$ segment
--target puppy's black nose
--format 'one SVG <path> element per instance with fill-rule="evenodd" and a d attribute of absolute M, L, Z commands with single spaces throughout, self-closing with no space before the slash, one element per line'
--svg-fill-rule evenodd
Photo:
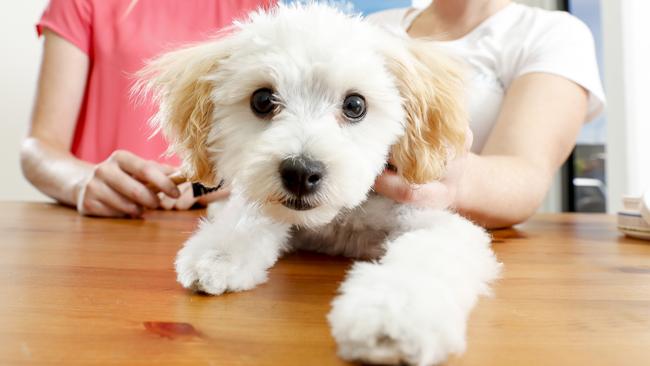
<path fill-rule="evenodd" d="M 297 196 L 304 196 L 316 192 L 319 187 L 325 172 L 325 168 L 322 162 L 312 160 L 304 156 L 286 158 L 280 165 L 279 170 L 282 179 L 283 185 L 287 190 Z"/>

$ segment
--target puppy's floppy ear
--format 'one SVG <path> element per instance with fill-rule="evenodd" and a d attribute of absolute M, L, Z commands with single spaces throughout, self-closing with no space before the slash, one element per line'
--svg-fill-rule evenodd
<path fill-rule="evenodd" d="M 140 95 L 151 94 L 160 107 L 150 122 L 158 132 L 162 131 L 170 144 L 167 153 L 176 153 L 182 160 L 181 170 L 187 180 L 194 182 L 200 182 L 210 186 L 216 185 L 216 174 L 208 149 L 208 134 L 212 127 L 214 106 L 212 98 L 213 82 L 207 77 L 218 67 L 220 62 L 228 56 L 230 48 L 226 39 L 220 39 L 167 53 L 148 63 L 146 67 L 137 74 L 139 79 L 133 90 Z"/>
<path fill-rule="evenodd" d="M 408 39 L 406 43 L 406 50 L 402 52 L 389 51 L 388 64 L 389 69 L 395 76 L 398 88 L 403 99 L 403 106 L 406 113 L 406 131 L 397 144 L 392 147 L 391 160 L 400 174 L 410 183 L 420 184 L 441 178 L 445 171 L 448 159 L 463 153 L 468 121 L 464 105 L 464 81 L 459 65 L 453 60 L 435 48 L 431 43 L 420 40 Z"/>

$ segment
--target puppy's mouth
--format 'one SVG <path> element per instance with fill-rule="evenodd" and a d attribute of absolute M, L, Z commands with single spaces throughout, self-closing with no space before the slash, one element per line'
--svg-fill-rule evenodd
<path fill-rule="evenodd" d="M 305 211 L 310 210 L 317 207 L 317 205 L 313 203 L 307 201 L 301 198 L 292 197 L 290 198 L 286 198 L 285 200 L 281 201 L 282 205 L 290 209 L 298 211 Z"/>

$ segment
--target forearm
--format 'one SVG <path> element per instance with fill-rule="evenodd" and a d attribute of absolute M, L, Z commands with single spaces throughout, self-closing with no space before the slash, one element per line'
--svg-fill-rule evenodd
<path fill-rule="evenodd" d="M 76 158 L 67 151 L 37 137 L 28 137 L 23 143 L 21 153 L 21 165 L 24 176 L 38 189 L 45 194 L 66 205 L 76 206 L 78 192 L 83 182 L 92 172 L 93 166 Z"/>
<path fill-rule="evenodd" d="M 454 206 L 459 213 L 473 220 L 486 228 L 494 228 L 507 227 L 522 222 L 535 213 L 544 198 L 550 184 L 553 172 L 548 168 L 516 156 L 498 155 L 481 156 L 470 154 L 467 160 L 463 175 L 459 183 Z"/>

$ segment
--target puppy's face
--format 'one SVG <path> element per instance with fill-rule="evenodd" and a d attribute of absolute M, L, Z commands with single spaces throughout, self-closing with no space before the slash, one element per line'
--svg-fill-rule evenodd
<path fill-rule="evenodd" d="M 163 56 L 146 71 L 161 103 L 156 120 L 172 143 L 170 147 L 184 158 L 184 170 L 190 178 L 212 185 L 223 178 L 248 199 L 276 219 L 298 225 L 313 226 L 328 222 L 341 210 L 355 207 L 363 201 L 390 156 L 399 173 L 411 182 L 420 183 L 436 178 L 444 168 L 447 156 L 462 145 L 465 125 L 461 107 L 456 98 L 460 79 L 448 62 L 434 52 L 415 53 L 413 42 L 397 38 L 359 19 L 348 17 L 324 6 L 313 5 L 306 7 L 280 7 L 269 13 L 255 13 L 247 22 L 236 25 L 229 34 L 217 40 Z"/>

